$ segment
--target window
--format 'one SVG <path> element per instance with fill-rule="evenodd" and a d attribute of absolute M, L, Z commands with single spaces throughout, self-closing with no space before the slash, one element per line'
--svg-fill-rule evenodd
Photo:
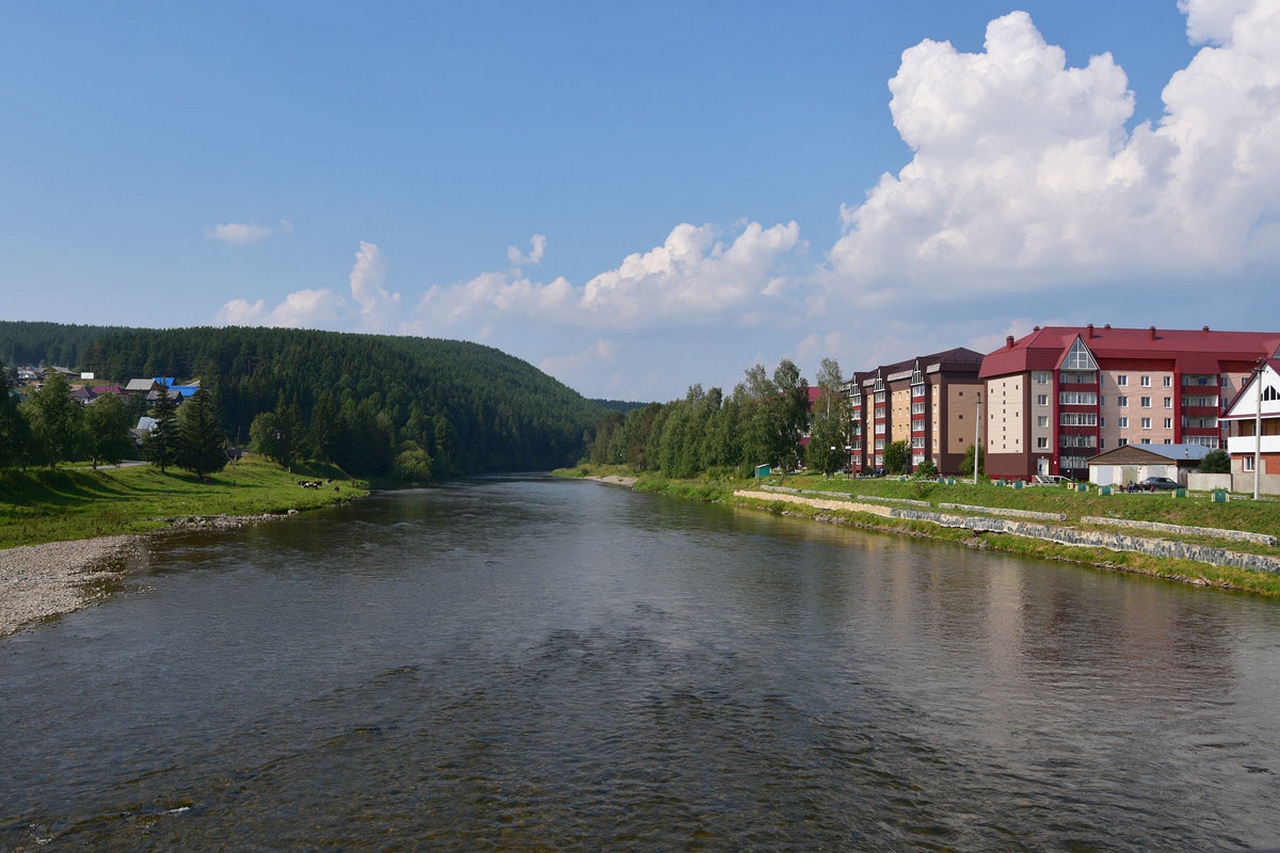
<path fill-rule="evenodd" d="M 1048 417 L 1042 415 L 1037 417 L 1036 422 L 1037 427 L 1048 427 Z"/>
<path fill-rule="evenodd" d="M 1127 386 L 1127 375 L 1118 375 L 1117 378 L 1117 385 L 1122 386 Z"/>
<path fill-rule="evenodd" d="M 1047 405 L 1047 395 L 1041 394 L 1036 396 L 1036 405 Z"/>
<path fill-rule="evenodd" d="M 1140 385 L 1143 387 L 1151 387 L 1151 377 L 1148 375 L 1144 375 L 1140 377 Z"/>
<path fill-rule="evenodd" d="M 1097 416 L 1093 413 L 1072 413 L 1069 412 L 1060 414 L 1060 426 L 1093 426 L 1097 424 Z"/>
<path fill-rule="evenodd" d="M 1128 428 L 1129 424 L 1129 419 L 1126 417 L 1118 417 L 1118 426 L 1120 429 L 1124 429 Z"/>
<path fill-rule="evenodd" d="M 1145 417 L 1141 419 L 1141 428 L 1145 430 L 1151 429 L 1151 418 Z"/>
<path fill-rule="evenodd" d="M 1118 446 L 1122 447 L 1127 446 L 1128 442 L 1128 438 L 1120 438 L 1118 441 Z"/>
<path fill-rule="evenodd" d="M 1123 395 L 1122 395 L 1117 398 L 1117 405 L 1122 408 L 1128 406 L 1128 397 Z"/>
<path fill-rule="evenodd" d="M 1142 396 L 1140 399 L 1140 404 L 1142 408 L 1151 408 L 1151 397 L 1147 396 Z"/>
<path fill-rule="evenodd" d="M 1044 371 L 1036 371 L 1033 376 L 1033 381 L 1037 384 L 1048 384 L 1049 380 L 1049 373 Z"/>
<path fill-rule="evenodd" d="M 1172 429 L 1172 418 L 1163 418 L 1163 425 L 1164 429 Z"/>
<path fill-rule="evenodd" d="M 1254 472 L 1254 459 L 1252 455 L 1247 455 L 1242 457 L 1243 465 L 1243 472 Z"/>
<path fill-rule="evenodd" d="M 1163 377 L 1163 387 L 1172 387 L 1172 376 L 1167 375 Z"/>
<path fill-rule="evenodd" d="M 1097 394 L 1093 392 L 1064 392 L 1060 392 L 1060 405 L 1087 405 L 1091 406 L 1097 404 Z"/>
<path fill-rule="evenodd" d="M 1168 445 L 1172 444 L 1172 439 L 1166 438 L 1163 443 L 1166 445 Z"/>
<path fill-rule="evenodd" d="M 1231 386 L 1231 380 L 1229 376 L 1224 374 L 1220 378 L 1220 383 L 1221 387 L 1229 389 Z"/>
<path fill-rule="evenodd" d="M 1047 449 L 1048 445 L 1048 437 L 1037 437 L 1036 442 L 1037 449 Z"/>
<path fill-rule="evenodd" d="M 1172 397 L 1167 397 L 1167 396 L 1163 398 L 1163 407 L 1167 409 L 1172 408 Z"/>
<path fill-rule="evenodd" d="M 1105 426 L 1105 418 L 1100 417 L 1098 420 L 1098 424 L 1100 428 L 1104 428 Z"/>

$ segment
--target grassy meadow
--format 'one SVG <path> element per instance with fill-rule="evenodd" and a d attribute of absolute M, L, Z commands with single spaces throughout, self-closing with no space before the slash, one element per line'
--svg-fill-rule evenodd
<path fill-rule="evenodd" d="M 243 516 L 311 509 L 368 493 L 366 484 L 348 479 L 338 469 L 325 466 L 295 466 L 292 473 L 259 457 L 247 456 L 203 482 L 187 472 L 172 467 L 163 475 L 154 465 L 94 468 L 67 464 L 56 469 L 0 470 L 0 548 L 129 533 L 144 533 L 166 528 L 174 518 L 196 516 Z M 317 489 L 302 488 L 298 480 L 319 480 L 323 485 Z"/>

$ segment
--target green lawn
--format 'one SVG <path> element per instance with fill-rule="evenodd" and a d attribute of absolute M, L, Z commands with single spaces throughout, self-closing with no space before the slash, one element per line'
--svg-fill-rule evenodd
<path fill-rule="evenodd" d="M 186 516 L 251 515 L 309 509 L 367 493 L 366 484 L 349 480 L 334 468 L 295 468 L 292 473 L 268 461 L 248 456 L 203 483 L 185 471 L 170 469 L 165 475 L 152 465 L 94 469 L 78 466 L 62 466 L 55 470 L 0 471 L 0 548 L 128 533 L 143 533 L 168 527 L 172 518 Z M 334 480 L 314 490 L 301 487 L 298 480 Z"/>

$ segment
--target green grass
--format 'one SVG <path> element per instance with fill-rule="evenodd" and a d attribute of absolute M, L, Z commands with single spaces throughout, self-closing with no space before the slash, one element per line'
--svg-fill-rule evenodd
<path fill-rule="evenodd" d="M 163 474 L 154 466 L 92 469 L 88 467 L 64 466 L 57 469 L 0 470 L 0 548 L 129 533 L 143 533 L 165 528 L 177 517 L 226 515 L 233 516 L 275 513 L 314 508 L 368 493 L 365 484 L 349 480 L 337 468 L 296 466 L 292 473 L 272 463 L 250 456 L 203 482 L 184 471 L 172 469 Z M 316 490 L 300 487 L 298 480 L 334 480 Z"/>
<path fill-rule="evenodd" d="M 733 491 L 771 485 L 807 492 L 827 492 L 841 495 L 926 501 L 937 511 L 955 513 L 938 507 L 942 503 L 1065 514 L 1067 526 L 1088 527 L 1080 519 L 1090 516 L 1280 535 L 1280 501 L 1237 498 L 1224 503 L 1214 503 L 1206 493 L 1178 499 L 1167 493 L 1101 495 L 1095 490 L 1082 493 L 1065 487 L 1029 487 L 1021 489 L 961 481 L 953 485 L 926 481 L 792 475 L 758 479 L 676 481 L 640 474 L 636 489 L 661 492 L 697 500 L 729 500 L 764 511 L 825 520 L 876 531 L 946 541 L 1034 558 L 1069 561 L 1107 569 L 1280 598 L 1280 575 L 1106 549 L 1064 545 L 1013 535 L 988 533 L 977 536 L 966 530 L 946 528 L 926 522 L 887 518 L 862 512 L 819 509 L 782 501 L 732 499 Z M 1126 528 L 1127 535 L 1212 545 L 1236 551 L 1280 557 L 1280 548 L 1202 535 L 1157 533 Z M 603 472 L 591 466 L 581 466 L 563 474 L 574 476 L 598 476 Z M 606 473 L 635 476 L 633 472 L 611 469 Z"/>

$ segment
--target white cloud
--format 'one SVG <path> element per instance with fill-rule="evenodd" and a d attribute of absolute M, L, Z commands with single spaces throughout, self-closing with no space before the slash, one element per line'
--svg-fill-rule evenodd
<path fill-rule="evenodd" d="M 518 248 L 514 246 L 508 248 L 507 252 L 510 262 L 514 265 L 519 266 L 527 264 L 539 264 L 544 254 L 547 240 L 546 235 L 536 234 L 531 238 L 531 252 L 527 255 L 522 255 Z"/>
<path fill-rule="evenodd" d="M 984 53 L 965 55 L 946 43 L 926 41 L 904 52 L 898 74 L 890 81 L 893 121 L 915 156 L 897 175 L 884 175 L 861 205 L 841 209 L 847 231 L 828 254 L 829 286 L 865 308 L 929 299 L 941 300 L 1030 290 L 1057 282 L 1106 282 L 1153 274 L 1179 280 L 1239 268 L 1280 253 L 1276 224 L 1280 195 L 1280 5 L 1270 0 L 1182 0 L 1192 35 L 1221 45 L 1204 48 L 1165 88 L 1166 114 L 1158 125 L 1125 130 L 1135 103 L 1125 75 L 1108 54 L 1092 58 L 1085 68 L 1067 68 L 1063 50 L 1046 43 L 1025 12 L 1012 13 L 989 23 Z"/>
<path fill-rule="evenodd" d="M 342 318 L 347 308 L 343 299 L 327 289 L 305 289 L 289 293 L 283 302 L 268 310 L 264 299 L 251 303 L 241 298 L 227 302 L 215 318 L 215 322 L 220 325 L 304 327 L 322 327 L 330 325 Z"/>
<path fill-rule="evenodd" d="M 389 331 L 399 320 L 400 293 L 390 293 L 384 286 L 386 266 L 379 247 L 374 243 L 361 241 L 349 279 L 351 296 L 359 306 L 366 331 L 381 332 Z"/>
<path fill-rule="evenodd" d="M 579 305 L 596 322 L 619 326 L 637 325 L 657 320 L 705 320 L 717 318 L 727 311 L 744 309 L 759 298 L 778 294 L 782 287 L 773 274 L 780 260 L 799 245 L 799 226 L 794 222 L 765 229 L 753 221 L 728 246 L 717 240 L 712 226 L 683 224 L 674 228 L 662 246 L 626 257 L 618 269 L 601 273 L 586 283 Z"/>
<path fill-rule="evenodd" d="M 271 227 L 251 223 L 221 223 L 205 230 L 205 238 L 235 245 L 241 245 L 259 242 L 272 234 Z"/>

